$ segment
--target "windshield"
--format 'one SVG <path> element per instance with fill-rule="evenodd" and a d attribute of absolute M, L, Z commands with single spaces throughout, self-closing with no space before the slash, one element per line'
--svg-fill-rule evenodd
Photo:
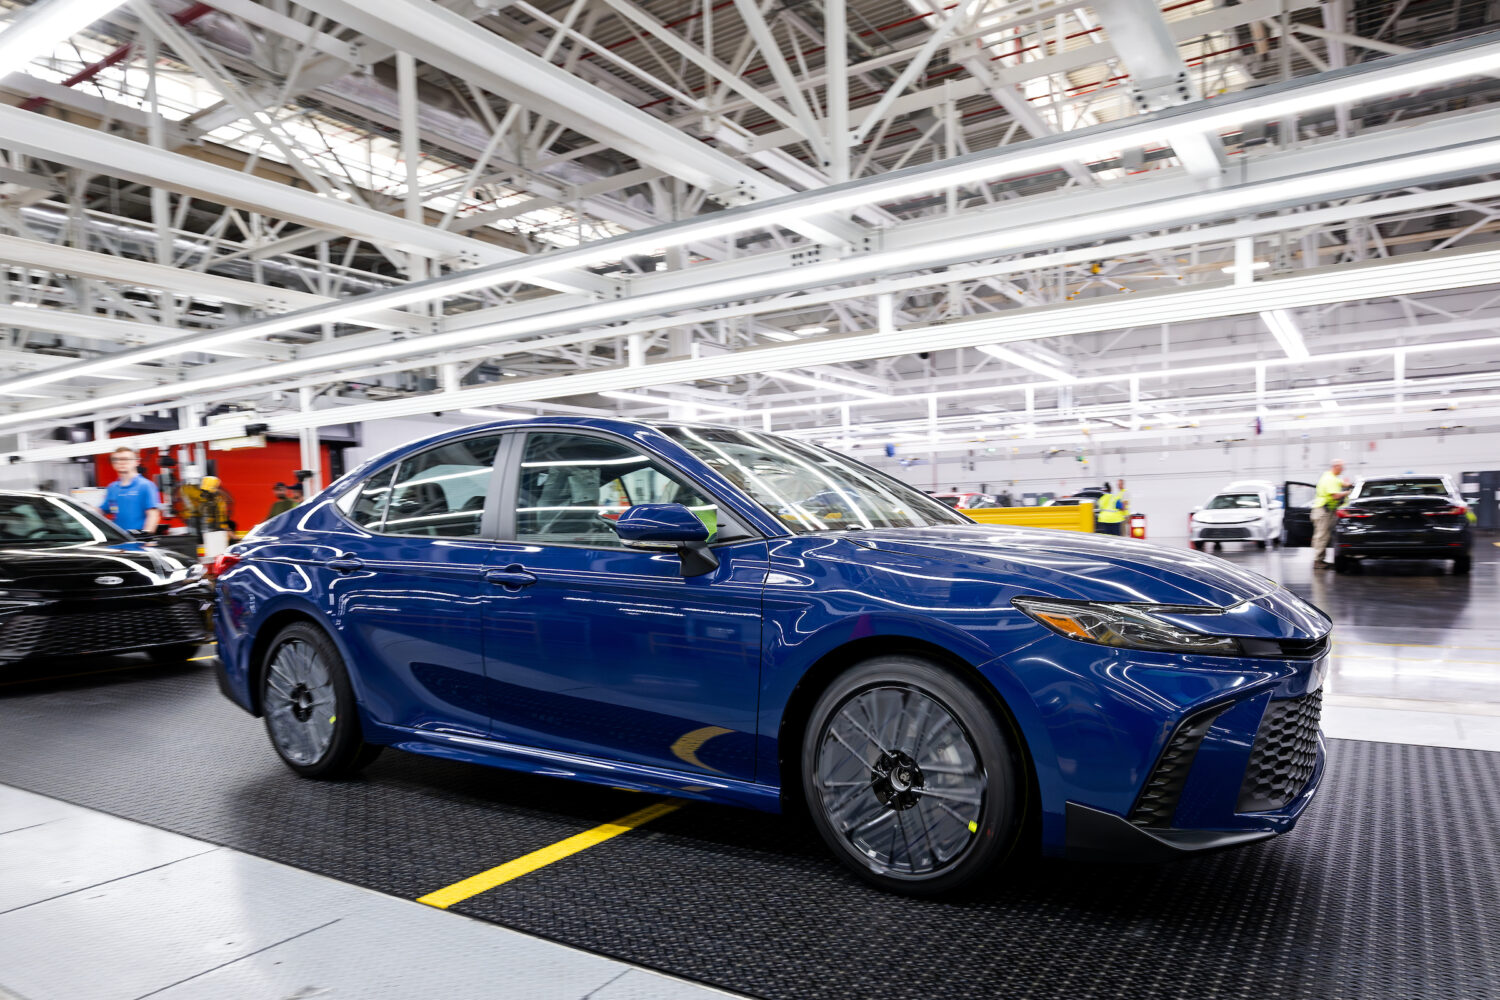
<path fill-rule="evenodd" d="M 68 501 L 56 497 L 29 495 L 0 495 L 0 544 L 8 546 L 39 544 L 116 544 L 132 540 L 108 521 Z"/>
<path fill-rule="evenodd" d="M 835 530 L 967 524 L 971 522 L 926 494 L 858 462 L 821 448 L 769 434 L 716 428 L 668 427 L 662 431 L 775 515 L 787 529 L 800 535 Z"/>
<path fill-rule="evenodd" d="M 937 494 L 932 497 L 945 506 L 951 508 L 956 508 L 962 497 L 958 494 Z"/>
<path fill-rule="evenodd" d="M 1405 496 L 1448 496 L 1448 491 L 1441 479 L 1425 478 L 1366 481 L 1357 495 L 1361 498 Z"/>
<path fill-rule="evenodd" d="M 1261 508 L 1260 497 L 1254 493 L 1234 493 L 1215 496 L 1205 507 L 1210 510 L 1225 509 Z"/>

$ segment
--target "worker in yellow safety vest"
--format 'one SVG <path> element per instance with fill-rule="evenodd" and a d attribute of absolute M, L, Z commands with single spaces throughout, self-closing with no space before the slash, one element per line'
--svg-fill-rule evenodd
<path fill-rule="evenodd" d="M 1096 500 L 1096 531 L 1102 533 L 1120 535 L 1122 531 L 1121 526 L 1128 516 L 1128 505 L 1123 490 L 1123 481 L 1121 481 L 1121 489 L 1105 493 Z"/>

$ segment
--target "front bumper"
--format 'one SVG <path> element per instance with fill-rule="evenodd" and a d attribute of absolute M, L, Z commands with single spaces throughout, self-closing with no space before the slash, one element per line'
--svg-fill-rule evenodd
<path fill-rule="evenodd" d="M 161 593 L 134 595 L 125 597 L 37 600 L 0 615 L 0 664 L 64 657 L 113 654 L 148 650 L 155 647 L 210 642 L 213 638 L 210 592 L 204 587 L 195 585 Z"/>
<path fill-rule="evenodd" d="M 1227 524 L 1201 523 L 1195 520 L 1191 523 L 1190 536 L 1192 541 L 1269 541 L 1274 537 L 1270 525 L 1266 522 L 1260 520 Z"/>
<path fill-rule="evenodd" d="M 1193 854 L 1249 844 L 1269 839 L 1292 829 L 1313 798 L 1321 782 L 1327 758 L 1321 732 L 1317 737 L 1315 765 L 1311 776 L 1286 806 L 1269 812 L 1235 814 L 1235 819 L 1247 825 L 1224 829 L 1189 828 L 1142 825 L 1132 819 L 1072 802 L 1066 805 L 1066 855 L 1072 859 L 1147 862 L 1170 861 Z"/>

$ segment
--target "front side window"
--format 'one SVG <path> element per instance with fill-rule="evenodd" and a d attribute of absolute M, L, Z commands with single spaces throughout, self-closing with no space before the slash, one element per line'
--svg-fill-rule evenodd
<path fill-rule="evenodd" d="M 563 432 L 529 433 L 521 463 L 516 500 L 516 540 L 561 544 L 579 544 L 623 547 L 612 525 L 626 507 L 641 503 L 676 503 L 686 505 L 705 522 L 712 542 L 718 527 L 718 506 L 688 481 L 638 450 L 614 440 L 588 435 Z"/>
<path fill-rule="evenodd" d="M 786 528 L 798 535 L 833 530 L 970 524 L 968 520 L 937 499 L 854 460 L 804 443 L 768 434 L 719 428 L 669 427 L 662 431 L 777 517 Z"/>
<path fill-rule="evenodd" d="M 387 534 L 444 537 L 475 537 L 480 536 L 486 498 L 500 438 L 496 434 L 448 442 L 401 460 L 394 469 L 382 521 L 371 529 Z M 372 496 L 371 503 L 377 507 L 380 502 L 378 496 Z"/>

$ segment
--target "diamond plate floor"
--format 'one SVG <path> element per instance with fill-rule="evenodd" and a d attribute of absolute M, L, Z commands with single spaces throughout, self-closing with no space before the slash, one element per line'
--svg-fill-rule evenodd
<path fill-rule="evenodd" d="M 735 991 L 771 998 L 878 996 L 897 1000 L 938 996 L 1210 998 L 1312 998 L 1327 1000 L 1500 997 L 1500 754 L 1335 739 L 1323 790 L 1295 833 L 1274 842 L 1158 868 L 1033 863 L 969 902 L 922 902 L 881 894 L 846 876 L 808 831 L 778 818 L 697 804 L 459 905 L 459 912 Z M 207 669 L 142 669 L 0 688 L 0 781 L 409 898 L 639 808 L 642 797 L 389 752 L 358 781 L 330 786 L 296 779 L 273 755 L 258 723 L 221 699 Z"/>

